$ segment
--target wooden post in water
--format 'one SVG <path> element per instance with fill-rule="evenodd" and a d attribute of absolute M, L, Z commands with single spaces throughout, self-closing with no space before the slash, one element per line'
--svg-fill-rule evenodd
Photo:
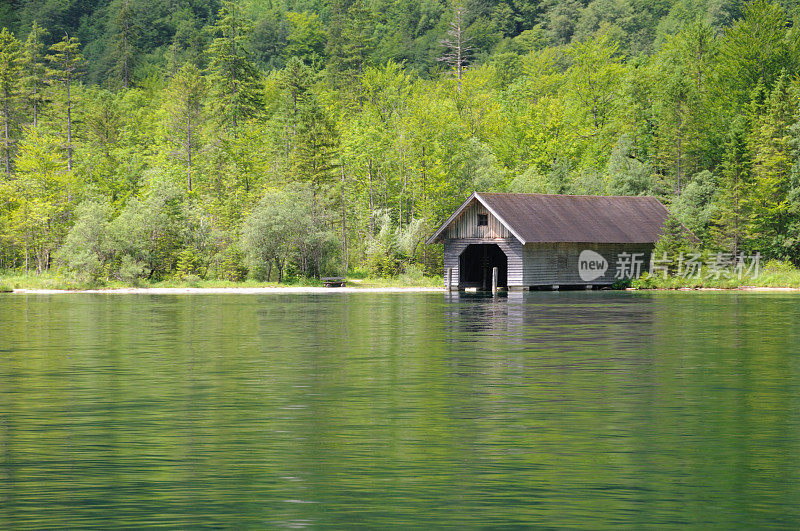
<path fill-rule="evenodd" d="M 492 270 L 492 293 L 494 296 L 497 292 L 498 280 L 498 267 L 493 267 Z"/>
<path fill-rule="evenodd" d="M 449 268 L 447 269 L 446 282 L 446 288 L 447 292 L 452 291 L 452 278 L 453 268 Z"/>

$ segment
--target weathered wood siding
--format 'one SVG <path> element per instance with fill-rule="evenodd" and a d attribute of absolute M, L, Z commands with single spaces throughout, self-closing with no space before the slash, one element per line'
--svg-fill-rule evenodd
<path fill-rule="evenodd" d="M 493 216 L 482 204 L 477 201 L 473 201 L 451 224 L 444 235 L 444 239 L 479 238 L 501 238 L 506 239 L 511 237 L 508 229 Z M 488 216 L 488 225 L 484 226 L 478 226 L 478 214 L 484 214 Z"/>
<path fill-rule="evenodd" d="M 524 287 L 523 280 L 523 247 L 515 237 L 505 238 L 506 239 L 488 238 L 477 238 L 445 239 L 443 250 L 444 276 L 445 287 L 447 288 L 447 272 L 449 268 L 453 268 L 453 274 L 451 282 L 451 289 L 457 289 L 459 285 L 459 257 L 469 244 L 497 244 L 507 257 L 507 283 L 509 287 Z"/>
<path fill-rule="evenodd" d="M 522 284 L 526 286 L 558 285 L 613 284 L 616 280 L 617 262 L 619 253 L 644 253 L 640 258 L 642 262 L 641 272 L 649 270 L 650 254 L 653 248 L 653 244 L 601 244 L 567 243 L 531 243 L 524 245 L 522 256 L 524 265 Z M 581 252 L 587 249 L 592 250 L 603 256 L 608 263 L 608 269 L 603 276 L 588 282 L 581 279 L 579 274 L 578 259 Z"/>
<path fill-rule="evenodd" d="M 601 244 L 579 243 L 531 243 L 523 246 L 479 201 L 473 201 L 450 225 L 443 235 L 444 251 L 444 277 L 447 284 L 447 271 L 452 267 L 451 289 L 456 289 L 460 286 L 459 267 L 459 257 L 470 244 L 497 244 L 507 257 L 507 284 L 510 289 L 554 285 L 564 286 L 575 285 L 612 285 L 616 280 L 618 257 L 621 252 L 641 253 L 641 272 L 649 270 L 649 262 L 653 244 Z M 588 249 L 602 255 L 608 263 L 608 268 L 602 276 L 585 282 L 580 276 L 578 260 L 581 252 Z M 487 214 L 488 226 L 478 226 L 478 214 Z"/>

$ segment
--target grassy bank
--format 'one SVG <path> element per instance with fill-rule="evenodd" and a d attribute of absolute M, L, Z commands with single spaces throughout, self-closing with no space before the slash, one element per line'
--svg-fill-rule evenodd
<path fill-rule="evenodd" d="M 322 286 L 321 280 L 313 278 L 299 278 L 283 283 L 249 280 L 238 282 L 223 280 L 209 280 L 194 278 L 157 281 L 140 280 L 134 283 L 114 279 L 89 282 L 50 272 L 39 274 L 31 273 L 7 272 L 0 274 L 0 292 L 8 292 L 16 289 L 39 290 L 70 290 L 140 288 L 246 288 L 292 286 Z M 385 278 L 355 278 L 347 277 L 347 286 L 358 288 L 413 287 L 441 287 L 443 283 L 442 277 L 422 277 L 401 275 L 397 277 Z"/>
<path fill-rule="evenodd" d="M 778 262 L 769 262 L 757 276 L 743 276 L 739 278 L 735 276 L 714 278 L 713 276 L 706 276 L 699 278 L 686 278 L 673 276 L 651 275 L 645 274 L 638 279 L 631 282 L 631 287 L 638 289 L 695 289 L 700 288 L 733 289 L 748 287 L 791 288 L 800 288 L 800 271 L 789 264 Z"/>
<path fill-rule="evenodd" d="M 239 288 L 322 286 L 321 280 L 311 278 L 299 278 L 283 283 L 249 280 L 238 282 L 223 280 L 207 280 L 194 278 L 182 280 L 176 279 L 157 281 L 140 280 L 134 283 L 125 282 L 114 279 L 106 281 L 88 282 L 49 272 L 41 274 L 29 273 L 8 272 L 0 274 L 0 293 L 13 291 L 15 289 L 38 290 L 69 290 L 143 288 Z M 747 287 L 792 288 L 800 289 L 800 270 L 782 266 L 778 268 L 768 267 L 756 277 L 746 276 L 739 278 L 714 277 L 688 278 L 645 274 L 630 283 L 630 287 L 637 289 L 698 289 L 702 288 L 725 289 L 735 289 Z M 363 277 L 346 277 L 348 287 L 359 288 L 401 288 L 405 287 L 432 288 L 442 287 L 443 281 L 441 277 L 425 277 L 401 275 L 396 277 L 381 278 Z"/>

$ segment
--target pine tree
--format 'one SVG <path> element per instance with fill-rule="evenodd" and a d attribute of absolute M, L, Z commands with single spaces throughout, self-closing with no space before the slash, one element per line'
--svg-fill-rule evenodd
<path fill-rule="evenodd" d="M 315 201 L 318 194 L 331 182 L 334 165 L 336 142 L 336 133 L 332 122 L 316 98 L 312 96 L 303 101 L 300 108 L 300 121 L 295 143 L 296 148 L 293 159 L 293 168 L 298 179 L 311 183 Z"/>
<path fill-rule="evenodd" d="M 745 5 L 743 9 L 744 17 L 727 30 L 720 50 L 722 55 L 719 70 L 719 98 L 737 105 L 745 103 L 752 86 L 761 81 L 770 89 L 780 76 L 782 69 L 792 69 L 792 65 L 797 60 L 792 49 L 790 33 L 787 28 L 791 25 L 791 18 L 779 3 L 765 0 L 756 0 Z"/>
<path fill-rule="evenodd" d="M 7 175 L 11 174 L 11 156 L 12 142 L 10 133 L 12 117 L 11 101 L 16 98 L 19 85 L 19 78 L 21 67 L 21 61 L 20 42 L 4 27 L 0 33 L 0 95 L 3 107 L 3 145 L 5 169 Z"/>
<path fill-rule="evenodd" d="M 753 120 L 750 147 L 753 157 L 752 165 L 754 180 L 754 185 L 751 191 L 755 206 L 752 216 L 752 226 L 755 236 L 761 241 L 764 248 L 778 256 L 782 255 L 781 247 L 788 223 L 788 197 L 792 164 L 793 137 L 790 129 L 795 120 L 795 103 L 790 91 L 788 75 L 784 72 L 778 79 L 763 106 L 764 113 Z"/>
<path fill-rule="evenodd" d="M 343 82 L 346 77 L 346 69 L 345 65 L 347 57 L 344 51 L 345 42 L 344 29 L 347 18 L 347 10 L 349 6 L 349 0 L 330 0 L 328 3 L 328 8 L 331 13 L 330 21 L 328 25 L 328 35 L 325 52 L 327 57 L 326 66 L 327 72 L 333 80 L 333 85 L 339 87 L 343 85 Z"/>
<path fill-rule="evenodd" d="M 374 25 L 369 11 L 363 0 L 356 0 L 352 2 L 345 0 L 334 0 L 331 4 L 332 17 L 326 47 L 326 67 L 329 75 L 333 80 L 335 86 L 342 87 L 347 86 L 362 75 L 370 53 L 374 46 Z"/>
<path fill-rule="evenodd" d="M 34 21 L 30 32 L 24 45 L 23 60 L 25 75 L 23 79 L 25 90 L 25 103 L 33 118 L 33 126 L 38 127 L 38 118 L 44 103 L 44 87 L 46 80 L 45 44 L 43 40 L 47 32 Z"/>
<path fill-rule="evenodd" d="M 137 39 L 139 29 L 136 23 L 135 11 L 131 4 L 131 0 L 122 0 L 114 7 L 117 11 L 112 20 L 113 45 L 111 51 L 113 59 L 112 74 L 113 78 L 126 90 L 132 84 L 132 74 L 138 54 Z"/>
<path fill-rule="evenodd" d="M 679 196 L 689 181 L 689 177 L 709 167 L 709 161 L 703 159 L 712 141 L 708 137 L 709 124 L 708 93 L 709 77 L 713 71 L 716 54 L 713 31 L 709 26 L 696 21 L 677 35 L 667 38 L 656 58 L 653 91 L 656 96 L 651 108 L 657 119 L 658 129 L 656 138 L 662 171 L 668 175 L 671 186 Z"/>
<path fill-rule="evenodd" d="M 186 63 L 172 79 L 167 90 L 167 98 L 164 104 L 168 115 L 168 125 L 170 141 L 176 146 L 180 158 L 186 162 L 186 179 L 188 191 L 192 191 L 193 187 L 192 170 L 193 156 L 199 143 L 197 131 L 201 124 L 203 100 L 205 93 L 205 82 L 200 72 L 193 63 Z"/>
<path fill-rule="evenodd" d="M 214 30 L 217 35 L 209 47 L 210 58 L 209 69 L 209 84 L 212 88 L 211 101 L 212 110 L 222 124 L 235 136 L 240 121 L 258 115 L 263 104 L 263 98 L 259 72 L 249 57 L 245 43 L 247 36 L 252 32 L 252 23 L 244 17 L 243 10 L 239 5 L 239 0 L 225 0 L 219 14 Z"/>
<path fill-rule="evenodd" d="M 71 171 L 73 166 L 72 119 L 71 113 L 73 103 L 71 95 L 72 84 L 82 75 L 83 57 L 80 52 L 80 43 L 77 38 L 65 35 L 63 39 L 50 47 L 50 53 L 47 58 L 53 66 L 48 71 L 48 77 L 52 83 L 59 83 L 63 85 L 65 92 L 65 100 L 67 135 L 67 154 L 68 170 Z"/>
<path fill-rule="evenodd" d="M 312 83 L 314 75 L 310 67 L 297 57 L 293 57 L 288 62 L 281 75 L 281 86 L 287 97 L 284 116 L 286 124 L 285 147 L 285 153 L 287 157 L 295 148 L 295 141 L 302 118 L 301 114 L 305 104 Z"/>
<path fill-rule="evenodd" d="M 747 195 L 751 186 L 751 157 L 748 145 L 747 121 L 741 116 L 732 124 L 725 147 L 720 183 L 721 200 L 718 206 L 718 216 L 714 223 L 715 238 L 720 247 L 729 249 L 734 253 L 738 253 L 742 248 L 745 238 L 749 216 L 748 212 L 751 206 L 747 200 Z"/>

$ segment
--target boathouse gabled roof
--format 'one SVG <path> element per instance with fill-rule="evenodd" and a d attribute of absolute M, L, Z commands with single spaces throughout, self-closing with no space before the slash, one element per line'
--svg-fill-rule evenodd
<path fill-rule="evenodd" d="M 610 196 L 486 193 L 474 192 L 428 240 L 428 244 L 440 241 L 446 230 L 473 201 L 478 201 L 523 244 L 538 242 L 543 243 L 566 242 L 595 243 L 654 243 L 660 236 L 665 222 L 669 215 L 666 207 L 655 198 L 648 196 Z"/>

